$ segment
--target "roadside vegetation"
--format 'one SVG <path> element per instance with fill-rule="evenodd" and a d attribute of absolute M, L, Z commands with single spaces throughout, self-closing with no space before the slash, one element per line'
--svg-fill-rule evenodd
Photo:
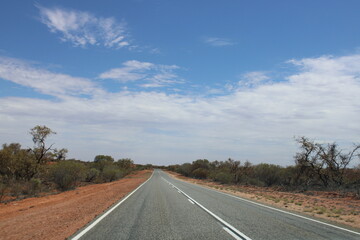
<path fill-rule="evenodd" d="M 299 150 L 294 157 L 294 165 L 285 167 L 277 165 L 264 163 L 254 165 L 247 160 L 243 163 L 230 158 L 225 161 L 215 161 L 211 162 L 206 159 L 199 159 L 190 163 L 185 163 L 181 165 L 170 165 L 166 169 L 179 173 L 184 176 L 199 179 L 206 179 L 223 184 L 233 184 L 241 186 L 275 187 L 278 189 L 286 191 L 298 191 L 303 192 L 309 190 L 340 191 L 348 193 L 360 198 L 360 164 L 356 167 L 349 167 L 357 164 L 350 164 L 360 160 L 360 145 L 354 145 L 351 151 L 347 152 L 340 149 L 336 143 L 323 144 L 317 143 L 305 137 L 295 139 L 299 146 Z"/>
<path fill-rule="evenodd" d="M 114 181 L 124 177 L 133 171 L 151 168 L 153 165 L 144 165 L 134 164 L 133 160 L 127 158 L 119 159 L 115 161 L 113 157 L 105 155 L 96 155 L 93 162 L 88 162 L 72 159 L 66 159 L 67 149 L 57 149 L 52 146 L 55 144 L 47 145 L 46 140 L 49 136 L 56 133 L 46 126 L 36 126 L 29 131 L 34 145 L 32 148 L 24 148 L 18 143 L 3 144 L 0 150 L 0 202 L 5 202 L 43 194 L 49 194 L 60 191 L 70 190 L 82 185 L 109 182 Z"/>

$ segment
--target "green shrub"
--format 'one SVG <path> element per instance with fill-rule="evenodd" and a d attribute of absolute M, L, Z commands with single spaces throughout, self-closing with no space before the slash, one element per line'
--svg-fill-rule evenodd
<path fill-rule="evenodd" d="M 88 182 L 93 182 L 97 179 L 100 174 L 100 171 L 98 169 L 94 168 L 90 168 L 86 173 L 86 178 L 84 179 Z"/>
<path fill-rule="evenodd" d="M 183 175 L 188 177 L 188 175 L 189 177 L 192 171 L 192 165 L 189 163 L 185 163 L 181 165 L 178 169 L 178 173 L 182 174 Z"/>
<path fill-rule="evenodd" d="M 6 194 L 7 187 L 4 183 L 0 182 L 0 202 L 2 201 Z"/>
<path fill-rule="evenodd" d="M 23 186 L 21 194 L 22 193 L 24 195 L 35 195 L 39 192 L 41 191 L 42 182 L 41 181 L 39 178 L 33 178 L 28 181 L 21 182 L 19 183 Z"/>
<path fill-rule="evenodd" d="M 68 190 L 75 187 L 76 183 L 76 182 L 81 181 L 84 177 L 84 171 L 85 173 L 84 165 L 80 163 L 76 162 L 68 161 L 64 160 L 66 161 L 61 161 L 56 164 L 52 165 L 51 169 L 50 170 L 50 177 L 55 184 L 56 182 L 56 184 L 60 190 Z"/>
<path fill-rule="evenodd" d="M 245 183 L 246 185 L 257 186 L 264 187 L 266 184 L 262 181 L 257 178 L 253 178 L 249 177 L 250 178 L 247 178 Z"/>
<path fill-rule="evenodd" d="M 233 180 L 233 175 L 229 173 L 223 172 L 219 172 L 215 174 L 214 179 L 214 180 L 223 184 L 227 184 L 232 182 L 231 181 Z"/>
<path fill-rule="evenodd" d="M 115 166 L 108 165 L 110 166 L 106 166 L 102 172 L 102 177 L 105 182 L 111 182 L 118 179 L 122 178 L 125 175 L 123 170 L 120 169 Z"/>
<path fill-rule="evenodd" d="M 209 173 L 209 171 L 203 168 L 199 168 L 195 169 L 192 173 L 192 176 L 199 179 L 206 179 Z"/>
<path fill-rule="evenodd" d="M 254 169 L 256 178 L 266 184 L 266 186 L 270 186 L 278 184 L 280 180 L 280 177 L 281 167 L 277 165 L 261 163 L 261 164 L 256 165 Z"/>

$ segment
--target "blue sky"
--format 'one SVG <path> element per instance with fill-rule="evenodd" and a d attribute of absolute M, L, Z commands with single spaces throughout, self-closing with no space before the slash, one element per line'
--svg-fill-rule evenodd
<path fill-rule="evenodd" d="M 31 139 L 26 133 L 35 125 L 46 125 L 59 133 L 50 139 L 59 148 L 69 148 L 69 157 L 90 161 L 98 154 L 108 154 L 116 158 L 129 157 L 140 163 L 167 164 L 188 162 L 201 158 L 212 160 L 224 160 L 230 157 L 243 161 L 248 160 L 254 163 L 266 162 L 290 166 L 297 148 L 293 137 L 306 136 L 321 142 L 337 142 L 345 148 L 359 142 L 360 130 L 360 55 L 359 50 L 360 28 L 359 1 L 279 1 L 154 1 L 131 0 L 125 1 L 32 1 L 6 0 L 1 3 L 0 14 L 0 143 L 19 142 L 24 146 L 31 146 Z"/>

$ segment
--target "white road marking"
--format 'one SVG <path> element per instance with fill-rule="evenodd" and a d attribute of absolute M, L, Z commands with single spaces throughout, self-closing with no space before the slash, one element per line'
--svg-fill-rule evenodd
<path fill-rule="evenodd" d="M 181 193 L 179 190 L 178 193 Z"/>
<path fill-rule="evenodd" d="M 238 239 L 252 240 L 244 234 L 228 223 L 206 208 L 188 195 L 180 189 L 173 184 L 171 182 L 171 185 L 179 191 L 198 206 L 213 217 L 223 225 L 227 227 L 230 230 L 236 235 L 241 238 Z M 162 177 L 163 180 L 169 183 L 166 179 Z"/>
<path fill-rule="evenodd" d="M 204 187 L 196 184 L 192 184 L 193 185 L 197 186 L 198 187 L 212 191 L 225 195 L 238 199 L 242 201 L 250 203 L 256 205 L 266 208 L 283 213 L 307 220 L 325 225 L 331 227 L 341 230 L 345 231 L 358 235 L 360 235 L 360 233 L 355 231 L 354 231 L 344 228 L 331 224 L 327 223 L 317 220 L 307 217 L 293 213 L 283 210 L 272 207 L 248 200 L 240 197 L 225 193 L 209 188 Z M 185 183 L 191 184 L 187 182 L 182 180 L 178 180 L 181 181 L 183 181 Z"/>
<path fill-rule="evenodd" d="M 229 229 L 227 227 L 223 227 L 224 230 L 228 233 L 234 238 L 237 240 L 243 240 L 235 234 Z"/>
<path fill-rule="evenodd" d="M 189 202 L 193 204 L 195 204 L 192 200 L 188 199 Z"/>
<path fill-rule="evenodd" d="M 100 217 L 97 219 L 91 224 L 80 232 L 74 237 L 73 236 L 72 240 L 76 240 L 80 239 L 80 238 L 97 224 L 114 210 L 120 205 L 134 193 L 139 189 L 146 183 L 151 179 L 154 174 L 155 170 L 154 170 L 150 178 L 143 183 L 134 190 L 118 203 L 106 212 Z"/>

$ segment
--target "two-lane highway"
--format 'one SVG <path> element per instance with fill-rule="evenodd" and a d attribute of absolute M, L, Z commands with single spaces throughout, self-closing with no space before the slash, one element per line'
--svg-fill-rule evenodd
<path fill-rule="evenodd" d="M 349 239 L 360 239 L 360 233 L 300 216 L 264 206 L 226 194 L 196 185 L 174 179 L 160 170 L 155 170 L 151 178 L 129 197 L 99 221 L 85 228 L 74 235 L 72 239 L 254 239 Z"/>

